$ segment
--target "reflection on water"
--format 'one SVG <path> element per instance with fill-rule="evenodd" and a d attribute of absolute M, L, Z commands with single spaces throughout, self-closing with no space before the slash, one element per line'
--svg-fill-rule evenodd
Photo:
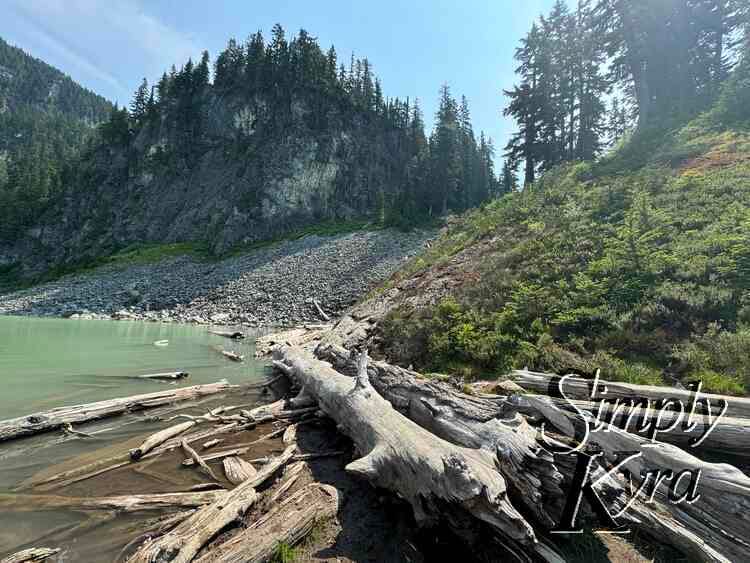
<path fill-rule="evenodd" d="M 253 359 L 255 334 L 242 341 L 234 341 L 208 333 L 208 327 L 170 324 L 0 317 L 0 418 L 10 418 L 56 407 L 162 390 L 168 385 L 186 386 L 223 380 L 238 384 L 262 380 L 268 367 Z M 199 473 L 187 471 L 179 465 L 183 455 L 178 450 L 160 457 L 150 465 L 139 464 L 139 471 L 118 470 L 61 490 L 14 490 L 26 480 L 47 473 L 53 474 L 100 459 L 124 454 L 148 435 L 174 422 L 152 422 L 153 410 L 87 424 L 83 429 L 96 435 L 91 439 L 69 439 L 56 432 L 0 445 L 0 556 L 31 546 L 62 547 L 65 553 L 57 561 L 111 561 L 125 544 L 143 531 L 145 525 L 159 514 L 118 515 L 93 513 L 85 514 L 68 510 L 38 511 L 13 505 L 13 496 L 20 493 L 37 495 L 94 496 L 181 491 L 190 485 L 206 480 Z M 256 392 L 244 390 L 224 396 L 204 398 L 195 403 L 169 407 L 195 414 L 201 414 L 220 404 L 253 404 L 257 402 Z M 133 379 L 124 376 L 171 371 L 189 371 L 190 377 L 175 383 Z M 245 355 L 245 363 L 231 362 L 218 352 L 223 348 Z M 247 439 L 247 435 L 227 435 L 226 440 Z M 154 346 L 159 340 L 169 340 L 168 346 Z"/>

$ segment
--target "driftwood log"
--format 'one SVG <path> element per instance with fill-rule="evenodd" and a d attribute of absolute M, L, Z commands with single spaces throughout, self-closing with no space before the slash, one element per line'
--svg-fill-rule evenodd
<path fill-rule="evenodd" d="M 532 527 L 509 501 L 506 481 L 496 469 L 494 456 L 486 450 L 466 448 L 449 443 L 397 412 L 392 405 L 377 393 L 369 381 L 366 354 L 361 354 L 357 379 L 345 376 L 300 348 L 281 348 L 277 358 L 287 364 L 296 382 L 318 401 L 321 410 L 337 422 L 340 429 L 353 440 L 362 457 L 347 465 L 347 471 L 365 478 L 377 486 L 396 492 L 412 506 L 417 521 L 423 523 L 439 519 L 448 507 L 457 512 L 476 518 L 489 525 L 500 537 L 506 549 L 520 561 L 529 561 L 539 558 L 550 561 L 561 561 L 560 557 L 548 546 L 539 541 Z"/>
<path fill-rule="evenodd" d="M 208 330 L 209 333 L 227 338 L 238 340 L 239 339 L 244 339 L 245 337 L 244 333 L 237 331 L 224 331 Z"/>
<path fill-rule="evenodd" d="M 426 428 L 454 443 L 470 447 L 484 448 L 496 443 L 498 467 L 510 483 L 516 483 L 521 487 L 518 492 L 530 489 L 524 484 L 530 470 L 506 457 L 516 449 L 503 447 L 502 437 L 508 433 L 505 411 L 516 406 L 508 403 L 503 397 L 478 397 L 462 394 L 448 385 L 420 377 L 417 373 L 382 362 L 370 362 L 368 369 L 373 386 L 399 410 Z M 603 486 L 606 490 L 602 496 L 611 499 L 613 514 L 628 506 L 622 517 L 629 526 L 659 542 L 666 543 L 700 560 L 729 562 L 732 556 L 725 554 L 707 539 L 705 527 L 689 517 L 679 518 L 671 513 L 663 498 L 657 498 L 647 504 L 629 494 L 631 483 L 611 478 Z M 546 528 L 558 522 L 558 517 L 552 523 L 544 516 L 558 514 L 575 471 L 575 457 L 555 454 L 554 466 L 564 477 L 564 487 L 557 481 L 554 489 L 544 488 L 545 493 L 534 496 L 541 508 L 531 512 Z M 352 373 L 355 366 L 350 354 L 338 345 L 328 343 L 317 347 L 316 353 L 333 362 L 340 370 Z M 532 449 L 537 432 L 528 425 L 522 425 L 522 436 L 526 436 Z M 594 473 L 601 475 L 606 472 L 595 464 Z M 520 502 L 528 499 L 527 495 L 521 494 L 514 497 Z M 540 476 L 539 481 L 542 485 L 551 481 Z M 431 405 L 426 410 L 419 408 L 420 403 Z M 736 544 L 729 547 L 729 554 L 733 553 Z M 625 449 L 638 447 L 631 443 Z M 546 455 L 550 455 L 548 449 L 543 449 Z"/>
<path fill-rule="evenodd" d="M 655 403 L 662 400 L 680 401 L 685 405 L 691 404 L 694 394 L 690 390 L 666 387 L 651 386 L 599 380 L 597 398 L 620 399 L 648 399 Z M 523 388 L 542 394 L 548 394 L 550 390 L 555 390 L 559 384 L 560 377 L 549 374 L 533 372 L 526 370 L 517 370 L 512 373 L 513 380 Z M 715 415 L 721 411 L 721 406 L 726 402 L 727 408 L 724 415 L 729 417 L 750 418 L 750 398 L 709 394 L 701 392 L 699 397 L 704 400 L 709 399 Z M 563 389 L 566 397 L 579 400 L 590 400 L 593 387 L 594 380 L 576 377 L 566 379 L 563 383 Z M 600 392 L 606 387 L 606 395 Z"/>
<path fill-rule="evenodd" d="M 0 494 L 0 509 L 7 510 L 29 512 L 64 509 L 81 512 L 98 511 L 111 511 L 121 513 L 125 513 L 171 509 L 180 509 L 196 507 L 206 505 L 219 499 L 226 494 L 225 490 L 196 492 L 114 496 L 110 497 L 69 497 L 49 495 L 31 495 L 7 493 Z"/>
<path fill-rule="evenodd" d="M 225 475 L 228 481 L 234 485 L 238 485 L 257 475 L 257 471 L 253 465 L 236 456 L 231 456 L 223 459 L 223 466 Z"/>
<path fill-rule="evenodd" d="M 367 366 L 370 381 L 374 388 L 400 412 L 436 435 L 455 444 L 470 448 L 481 448 L 494 457 L 494 462 L 513 489 L 518 500 L 545 526 L 553 527 L 562 509 L 564 492 L 561 488 L 562 476 L 554 464 L 552 454 L 539 445 L 536 439 L 536 430 L 530 427 L 521 416 L 514 412 L 506 414 L 508 410 L 504 400 L 486 400 L 462 393 L 448 384 L 423 378 L 418 373 L 378 361 L 370 361 Z M 342 373 L 355 374 L 357 367 L 353 356 L 340 346 L 330 344 L 317 347 L 316 354 L 329 361 Z"/>
<path fill-rule="evenodd" d="M 59 553 L 62 550 L 58 548 L 30 548 L 10 555 L 0 560 L 0 563 L 28 563 L 41 562 Z"/>
<path fill-rule="evenodd" d="M 135 379 L 165 380 L 168 381 L 180 380 L 189 377 L 189 373 L 184 371 L 179 371 L 175 372 L 170 372 L 150 374 L 137 375 L 131 376 L 125 376 L 127 377 Z"/>
<path fill-rule="evenodd" d="M 674 444 L 692 452 L 713 452 L 724 456 L 747 457 L 750 450 L 750 419 L 723 416 L 715 420 L 718 414 L 714 412 L 710 421 L 706 415 L 696 414 L 689 425 L 687 422 L 688 412 L 674 411 L 667 411 L 657 414 L 657 409 L 652 409 L 652 417 L 659 416 L 659 424 L 658 441 Z M 561 409 L 575 413 L 577 409 L 590 413 L 596 420 L 645 437 L 649 436 L 650 426 L 641 424 L 640 416 L 645 414 L 643 409 L 639 409 L 630 399 L 615 399 L 614 404 L 606 403 L 549 397 L 549 401 Z M 533 408 L 526 410 L 523 405 L 525 399 L 531 399 L 531 396 L 521 395 L 518 401 L 518 409 L 525 414 L 533 415 L 539 411 Z"/>
<path fill-rule="evenodd" d="M 339 501 L 337 490 L 328 485 L 311 484 L 295 493 L 249 527 L 221 545 L 212 549 L 204 556 L 198 559 L 198 563 L 259 563 L 271 561 L 280 542 L 290 546 L 296 545 L 310 533 L 316 523 L 332 517 L 337 513 Z"/>
<path fill-rule="evenodd" d="M 296 449 L 296 444 L 291 444 L 281 455 L 270 462 L 255 475 L 228 493 L 223 493 L 220 499 L 201 509 L 172 530 L 160 537 L 144 543 L 128 561 L 132 563 L 155 563 L 159 562 L 188 563 L 193 560 L 202 547 L 226 527 L 241 518 L 257 499 L 255 488 L 266 481 L 291 460 Z"/>
<path fill-rule="evenodd" d="M 640 495 L 647 499 L 652 497 L 660 500 L 662 509 L 667 511 L 673 519 L 692 531 L 715 550 L 731 561 L 737 561 L 747 557 L 750 552 L 750 478 L 732 465 L 706 462 L 673 445 L 651 441 L 616 428 L 588 432 L 586 441 L 599 447 L 610 464 L 620 465 L 621 471 L 626 471 Z M 559 430 L 569 437 L 581 437 L 585 435 L 585 424 L 593 429 L 594 419 L 562 410 L 546 397 L 530 397 L 526 398 L 539 413 Z M 684 497 L 680 503 L 674 499 Z"/>
<path fill-rule="evenodd" d="M 179 401 L 189 400 L 204 396 L 223 392 L 237 387 L 223 381 L 216 383 L 168 390 L 128 397 L 111 399 L 94 403 L 62 407 L 17 418 L 0 421 L 0 442 L 12 439 L 41 433 L 59 429 L 66 424 L 83 423 L 164 405 Z"/>

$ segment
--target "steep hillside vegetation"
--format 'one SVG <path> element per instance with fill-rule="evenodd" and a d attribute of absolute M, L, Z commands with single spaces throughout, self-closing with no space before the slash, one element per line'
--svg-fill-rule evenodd
<path fill-rule="evenodd" d="M 242 245 L 273 238 L 321 221 L 363 219 L 394 224 L 411 222 L 451 210 L 462 211 L 485 201 L 497 188 L 490 140 L 473 136 L 467 101 L 457 102 L 444 86 L 435 132 L 427 139 L 418 103 L 386 98 L 368 60 L 352 60 L 348 66 L 338 64 L 334 48 L 325 53 L 305 30 L 289 40 L 278 24 L 268 45 L 259 32 L 242 44 L 232 41 L 216 60 L 212 77 L 207 52 L 196 65 L 190 60 L 179 70 L 173 68 L 151 90 L 144 80 L 129 110 L 116 108 L 101 129 L 99 139 L 77 163 L 61 194 L 35 228 L 4 253 L 6 264 L 16 263 L 32 273 L 53 266 L 76 264 L 138 245 L 182 242 L 197 243 L 216 255 Z"/>
<path fill-rule="evenodd" d="M 434 246 L 390 282 L 420 297 L 392 312 L 382 328 L 385 351 L 392 360 L 430 370 L 459 372 L 470 378 L 503 373 L 514 366 L 591 374 L 599 367 L 607 377 L 639 383 L 671 382 L 701 379 L 708 388 L 718 392 L 741 393 L 750 391 L 750 115 L 750 65 L 746 63 L 730 80 L 714 109 L 671 134 L 643 132 L 597 163 L 565 163 L 522 191 L 499 199 L 453 223 Z"/>
<path fill-rule="evenodd" d="M 70 165 L 96 124 L 107 119 L 111 106 L 105 99 L 83 88 L 58 70 L 10 45 L 0 39 L 0 242 L 13 239 L 45 209 L 50 199 L 54 198 L 66 181 Z"/>

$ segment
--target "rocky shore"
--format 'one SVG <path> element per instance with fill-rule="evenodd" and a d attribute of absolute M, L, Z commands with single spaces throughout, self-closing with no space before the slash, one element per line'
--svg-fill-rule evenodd
<path fill-rule="evenodd" d="M 392 230 L 358 232 L 331 237 L 309 236 L 296 240 L 286 241 L 239 256 L 210 262 L 182 256 L 151 264 L 100 268 L 93 272 L 70 276 L 28 289 L 0 295 L 0 314 L 84 318 L 103 318 L 252 326 L 279 325 L 283 326 L 322 320 L 314 302 L 318 303 L 326 314 L 334 315 L 352 304 L 374 286 L 388 278 L 400 265 L 421 250 L 433 233 L 427 231 L 401 232 Z"/>

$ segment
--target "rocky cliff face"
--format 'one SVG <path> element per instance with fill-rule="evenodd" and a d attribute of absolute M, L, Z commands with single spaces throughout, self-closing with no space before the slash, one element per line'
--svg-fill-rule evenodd
<path fill-rule="evenodd" d="M 71 264 L 114 252 L 132 244 L 186 242 L 204 243 L 217 255 L 237 245 L 276 237 L 300 227 L 322 221 L 374 216 L 381 212 L 386 199 L 394 197 L 393 189 L 407 161 L 399 152 L 397 136 L 368 115 L 330 104 L 322 107 L 316 96 L 295 95 L 281 104 L 256 95 L 253 99 L 209 92 L 202 99 L 201 131 L 187 145 L 181 137 L 185 125 L 160 118 L 143 126 L 126 146 L 102 145 L 84 156 L 55 207 L 13 247 L 4 250 L 4 263 L 21 261 L 25 272 L 32 273 L 57 265 Z"/>

